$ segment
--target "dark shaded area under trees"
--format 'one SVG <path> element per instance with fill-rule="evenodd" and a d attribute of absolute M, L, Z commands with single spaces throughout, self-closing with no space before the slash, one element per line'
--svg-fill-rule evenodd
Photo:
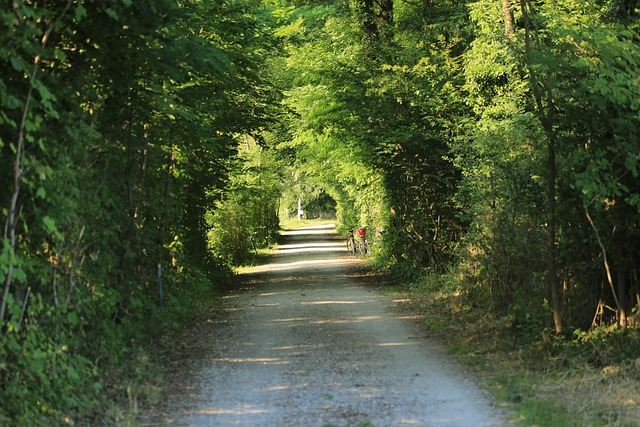
<path fill-rule="evenodd" d="M 276 241 L 280 213 L 305 193 L 310 207 L 335 212 L 341 227 L 368 224 L 374 232 L 385 230 L 377 246 L 384 268 L 404 277 L 444 276 L 439 282 L 456 287 L 468 303 L 506 317 L 524 341 L 606 327 L 620 328 L 609 357 L 638 358 L 637 332 L 640 303 L 640 140 L 640 52 L 638 3 L 634 0 L 562 1 L 301 0 L 157 1 L 108 0 L 85 3 L 62 1 L 14 1 L 0 8 L 0 189 L 1 251 L 0 423 L 37 425 L 104 420 L 105 398 L 125 396 L 127 386 L 104 378 L 113 368 L 135 378 L 135 368 L 124 363 L 174 323 L 180 324 L 230 278 L 232 266 L 247 262 L 251 253 Z M 160 308 L 158 269 L 162 274 L 164 308 Z"/>

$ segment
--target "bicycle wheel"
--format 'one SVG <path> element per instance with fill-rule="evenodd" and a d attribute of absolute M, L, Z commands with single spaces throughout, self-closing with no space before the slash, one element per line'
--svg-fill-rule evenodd
<path fill-rule="evenodd" d="M 358 247 L 359 254 L 363 256 L 364 256 L 367 254 L 368 250 L 368 245 L 365 239 L 360 239 Z"/>
<path fill-rule="evenodd" d="M 347 240 L 347 249 L 349 254 L 354 255 L 355 255 L 356 251 L 355 242 L 353 237 L 349 237 Z"/>

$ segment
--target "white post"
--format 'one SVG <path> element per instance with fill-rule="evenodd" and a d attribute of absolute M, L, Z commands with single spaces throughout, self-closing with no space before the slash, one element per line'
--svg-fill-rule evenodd
<path fill-rule="evenodd" d="M 302 212 L 301 205 L 301 199 L 299 196 L 298 203 L 298 220 L 301 220 L 301 216 L 303 211 Z"/>

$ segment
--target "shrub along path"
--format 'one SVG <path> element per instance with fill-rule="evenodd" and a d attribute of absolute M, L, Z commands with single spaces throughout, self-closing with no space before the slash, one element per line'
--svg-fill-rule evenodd
<path fill-rule="evenodd" d="M 267 264 L 242 275 L 243 286 L 225 297 L 225 315 L 204 323 L 184 344 L 183 357 L 175 361 L 170 386 L 164 394 L 162 404 L 143 418 L 143 425 L 179 425 L 200 426 L 221 425 L 274 426 L 392 426 L 405 424 L 427 426 L 500 426 L 506 424 L 505 415 L 493 407 L 488 399 L 459 366 L 448 359 L 435 343 L 428 341 L 393 299 L 358 285 L 362 271 L 362 260 L 347 255 L 344 241 L 329 227 L 321 225 L 287 232 L 283 242 Z"/>

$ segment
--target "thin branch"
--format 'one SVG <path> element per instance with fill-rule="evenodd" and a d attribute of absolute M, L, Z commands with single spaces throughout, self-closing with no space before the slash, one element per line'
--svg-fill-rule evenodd
<path fill-rule="evenodd" d="M 19 327 L 22 324 L 26 311 L 29 295 L 30 295 L 31 287 L 28 287 L 27 290 L 23 303 L 20 317 L 18 323 Z"/>
<path fill-rule="evenodd" d="M 600 237 L 599 233 L 591 216 L 588 210 L 588 206 L 584 206 L 585 213 L 588 220 L 595 234 L 597 242 L 600 247 L 602 253 L 604 265 L 608 282 L 616 304 L 618 311 L 622 310 L 615 290 L 611 273 L 610 267 L 607 256 L 607 252 L 605 247 Z"/>
<path fill-rule="evenodd" d="M 584 54 L 589 57 L 599 57 L 598 52 L 594 51 L 589 51 L 584 48 L 578 44 L 578 42 L 572 37 L 574 36 L 569 35 L 568 38 L 571 42 L 577 49 L 580 52 Z"/>
<path fill-rule="evenodd" d="M 58 307 L 59 304 L 57 286 L 57 279 L 58 271 L 60 264 L 62 256 L 62 247 L 61 247 L 56 257 L 56 261 L 53 267 L 53 275 L 52 284 L 54 300 L 54 306 Z"/>
<path fill-rule="evenodd" d="M 18 1 L 19 0 L 13 0 L 12 6 L 13 10 L 14 13 L 17 19 L 17 22 L 18 24 L 22 22 L 23 20 L 22 16 L 20 12 L 20 5 Z"/>

